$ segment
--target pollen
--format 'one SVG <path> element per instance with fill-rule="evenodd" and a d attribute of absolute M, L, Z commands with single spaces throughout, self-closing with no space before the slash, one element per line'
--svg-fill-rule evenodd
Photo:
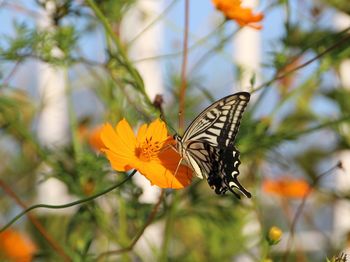
<path fill-rule="evenodd" d="M 155 158 L 156 158 L 159 153 L 161 147 L 160 146 L 159 141 L 156 141 L 152 142 L 152 137 L 148 138 L 146 138 L 144 142 L 138 147 L 136 149 L 136 155 L 140 160 L 145 161 L 149 161 Z"/>

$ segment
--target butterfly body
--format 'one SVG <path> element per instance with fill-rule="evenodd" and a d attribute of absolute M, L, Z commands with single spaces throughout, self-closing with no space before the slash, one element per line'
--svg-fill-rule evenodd
<path fill-rule="evenodd" d="M 239 156 L 239 151 L 235 148 L 234 143 L 239 127 L 243 112 L 250 99 L 250 94 L 246 92 L 240 92 L 235 94 L 225 97 L 215 102 L 199 114 L 186 130 L 183 136 L 174 135 L 177 142 L 177 150 L 185 161 L 191 167 L 198 177 L 207 179 L 209 186 L 218 194 L 223 194 L 227 191 L 232 192 L 235 196 L 240 197 L 233 189 L 237 189 L 249 198 L 252 195 L 240 184 L 237 178 L 239 174 L 238 167 L 240 163 Z"/>

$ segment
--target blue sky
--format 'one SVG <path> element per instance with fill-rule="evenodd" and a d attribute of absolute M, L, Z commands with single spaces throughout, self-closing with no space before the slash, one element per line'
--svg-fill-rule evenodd
<path fill-rule="evenodd" d="M 218 98 L 232 92 L 232 87 L 234 84 L 234 68 L 232 62 L 232 57 L 233 45 L 230 41 L 225 47 L 222 52 L 218 52 L 203 64 L 203 66 L 190 77 L 199 78 L 203 80 L 203 87 L 214 91 L 214 96 Z M 194 43 L 199 39 L 211 32 L 222 19 L 222 14 L 215 10 L 210 0 L 204 0 L 200 1 L 190 1 L 190 45 Z M 271 52 L 281 49 L 280 38 L 283 36 L 285 11 L 278 7 L 265 12 L 265 17 L 262 23 L 264 28 L 261 30 L 262 46 L 261 52 L 262 56 L 261 60 L 263 64 L 271 64 L 272 57 Z M 159 48 L 159 54 L 167 54 L 182 50 L 182 46 L 184 15 L 184 0 L 177 0 L 175 4 L 163 21 L 164 25 L 164 42 L 163 46 Z M 36 23 L 35 18 L 23 12 L 17 8 L 11 8 L 2 6 L 0 9 L 0 34 L 8 36 L 13 34 L 13 23 L 15 19 L 18 22 L 24 22 L 31 26 Z M 94 60 L 103 61 L 104 55 L 104 45 L 105 41 L 103 32 L 100 30 L 93 34 L 85 35 L 80 41 L 80 47 L 84 54 L 89 58 Z M 297 21 L 308 17 L 308 4 L 297 1 L 290 1 L 292 4 L 292 14 L 291 21 Z M 214 38 L 194 50 L 189 56 L 189 69 L 197 61 L 199 57 L 216 43 L 217 39 Z M 176 58 L 166 59 L 162 59 L 162 66 L 165 79 L 171 70 L 179 71 L 181 66 L 181 55 Z M 28 63 L 21 67 L 17 74 L 21 79 L 27 78 L 25 82 L 31 85 L 35 85 L 35 81 L 32 76 L 30 71 L 27 70 Z M 23 6 L 34 11 L 40 11 L 34 1 L 19 1 L 9 1 L 19 6 Z M 298 72 L 298 78 L 308 74 L 318 64 L 316 63 Z M 225 33 L 227 34 L 235 30 L 238 26 L 233 22 L 228 22 L 225 26 Z M 256 10 L 256 12 L 266 10 L 269 1 L 260 1 L 261 5 Z M 84 22 L 76 18 L 71 18 L 69 22 L 73 21 L 74 25 L 81 28 Z M 266 81 L 270 78 L 273 71 L 265 68 L 263 74 Z M 14 67 L 10 66 L 2 66 L 3 75 L 6 75 Z M 163 8 L 166 8 L 173 0 L 163 0 Z M 327 25 L 331 15 L 321 17 Z M 321 102 L 316 105 L 320 108 L 325 104 Z M 4 43 L 5 39 L 1 36 L 0 43 Z M 267 106 L 273 106 L 273 103 L 268 103 Z M 306 21 L 305 25 L 307 28 L 308 24 Z"/>

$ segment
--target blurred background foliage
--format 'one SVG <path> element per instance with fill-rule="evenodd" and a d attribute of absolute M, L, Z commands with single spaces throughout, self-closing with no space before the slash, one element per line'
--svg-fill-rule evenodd
<path fill-rule="evenodd" d="M 243 261 L 242 255 L 255 262 L 269 258 L 273 261 L 324 261 L 335 257 L 350 244 L 345 242 L 348 232 L 342 232 L 342 242 L 332 238 L 333 208 L 339 201 L 349 201 L 350 190 L 338 192 L 334 182 L 339 171 L 335 172 L 340 153 L 349 150 L 350 89 L 342 85 L 339 66 L 350 58 L 350 24 L 344 31 L 324 24 L 324 18 L 339 12 L 350 14 L 349 0 L 334 0 L 310 1 L 306 3 L 278 0 L 265 4 L 264 17 L 275 11 L 284 21 L 282 36 L 273 45 L 262 64 L 263 78 L 257 84 L 252 74 L 251 84 L 252 100 L 244 116 L 237 142 L 241 155 L 241 181 L 252 193 L 252 199 L 237 200 L 232 195 L 216 196 L 206 183 L 195 178 L 191 186 L 180 191 L 164 190 L 156 204 L 140 200 L 144 190 L 132 179 L 107 194 L 62 212 L 42 212 L 40 208 L 32 212 L 59 249 L 53 247 L 29 217 L 22 218 L 11 227 L 27 233 L 36 246 L 34 261 L 150 261 L 154 259 L 158 261 Z M 0 1 L 0 12 L 18 12 L 22 16 L 13 18 L 13 32 L 2 34 L 0 44 L 0 180 L 0 225 L 4 225 L 24 208 L 18 199 L 27 207 L 37 203 L 37 188 L 52 176 L 63 182 L 71 199 L 85 199 L 125 179 L 127 175 L 114 172 L 103 155 L 95 150 L 92 140 L 94 127 L 105 122 L 115 123 L 124 117 L 135 127 L 162 115 L 170 125 L 169 131 L 177 130 L 181 58 L 181 50 L 163 64 L 167 69 L 164 84 L 168 98 L 164 101 L 153 101 L 147 94 L 143 80 L 128 52 L 132 41 L 125 40 L 121 24 L 137 2 L 133 0 L 75 1 L 62 1 L 37 0 L 32 2 L 29 9 L 20 1 Z M 20 67 L 34 76 L 35 72 L 27 61 L 42 61 L 65 70 L 68 75 L 66 94 L 68 98 L 69 130 L 65 144 L 59 147 L 47 147 L 38 138 L 38 120 L 46 105 L 37 93 L 37 82 L 13 80 Z M 207 37 L 196 43 L 196 49 L 204 50 L 203 60 L 211 67 L 210 74 L 194 69 L 187 75 L 186 116 L 188 123 L 207 105 L 216 99 L 237 91 L 226 87 L 220 96 L 215 86 L 208 86 L 208 79 L 217 74 L 224 78 L 216 64 L 205 61 L 218 56 L 227 55 L 227 47 L 236 36 L 229 21 L 222 23 L 222 18 Z M 311 251 L 290 247 L 282 248 L 282 242 L 272 246 L 265 236 L 272 225 L 282 229 L 285 244 L 293 232 L 320 231 L 327 241 L 321 250 Z M 308 200 L 302 214 L 293 222 L 304 197 L 292 198 L 281 189 L 271 193 L 262 189 L 264 181 L 286 176 L 305 181 L 312 187 L 312 193 L 305 196 Z M 138 239 L 150 225 L 160 227 L 157 244 L 150 242 L 148 246 L 138 246 Z M 46 28 L 30 22 L 31 7 L 39 13 L 49 10 L 52 26 Z M 92 44 L 97 33 L 105 39 L 103 46 L 92 48 L 93 52 L 102 52 L 103 59 L 95 60 L 86 54 L 84 45 Z M 231 71 L 239 82 L 240 68 L 229 58 Z M 305 7 L 304 15 L 294 20 L 290 18 Z M 87 99 L 79 92 L 86 89 L 94 99 Z M 171 23 L 165 23 L 166 30 L 173 30 Z M 182 41 L 182 28 L 176 39 Z M 322 171 L 333 170 L 323 176 Z M 161 16 L 155 24 L 163 21 Z M 213 43 L 212 49 L 206 45 Z"/>

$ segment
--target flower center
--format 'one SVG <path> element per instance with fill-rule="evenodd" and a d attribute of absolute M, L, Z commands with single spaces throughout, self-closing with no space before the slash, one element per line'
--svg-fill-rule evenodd
<path fill-rule="evenodd" d="M 149 161 L 157 156 L 159 152 L 160 148 L 159 141 L 152 141 L 152 137 L 149 138 L 151 139 L 146 138 L 146 140 L 136 148 L 136 156 L 142 161 Z"/>

